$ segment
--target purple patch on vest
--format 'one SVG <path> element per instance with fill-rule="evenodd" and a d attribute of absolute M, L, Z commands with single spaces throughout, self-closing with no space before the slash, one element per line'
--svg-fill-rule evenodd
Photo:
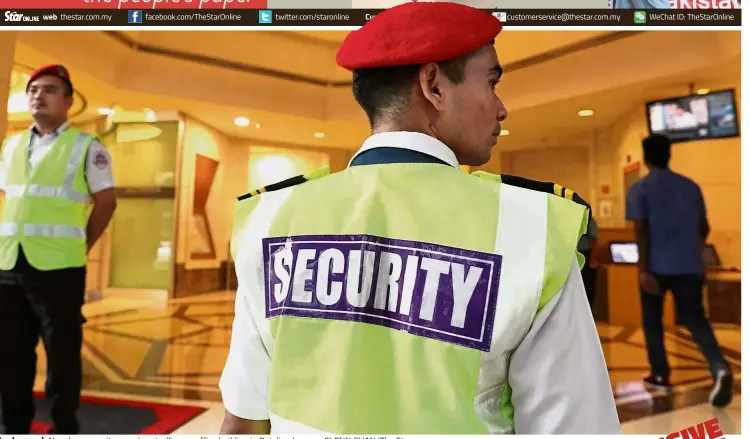
<path fill-rule="evenodd" d="M 489 351 L 499 288 L 502 256 L 414 241 L 397 240 L 363 235 L 336 235 L 332 236 L 302 236 L 263 239 L 266 304 L 266 317 L 290 316 L 363 322 L 395 329 L 483 351 Z"/>

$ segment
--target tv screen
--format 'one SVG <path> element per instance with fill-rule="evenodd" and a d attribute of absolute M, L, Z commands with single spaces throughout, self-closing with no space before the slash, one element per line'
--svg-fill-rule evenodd
<path fill-rule="evenodd" d="M 667 136 L 674 142 L 683 142 L 697 140 L 704 140 L 739 136 L 739 123 L 737 118 L 735 94 L 734 90 L 723 90 L 701 95 L 694 95 L 651 102 L 647 103 L 647 115 L 649 123 L 649 130 L 651 134 L 659 134 Z"/>

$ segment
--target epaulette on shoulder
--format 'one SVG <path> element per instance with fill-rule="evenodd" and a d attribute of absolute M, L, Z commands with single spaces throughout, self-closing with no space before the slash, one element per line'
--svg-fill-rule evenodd
<path fill-rule="evenodd" d="M 321 169 L 316 170 L 308 174 L 295 176 L 282 181 L 265 186 L 238 197 L 238 201 L 244 200 L 253 197 L 257 196 L 263 193 L 276 191 L 302 184 L 306 182 L 324 177 L 330 174 L 330 168 L 326 167 Z"/>
<path fill-rule="evenodd" d="M 472 175 L 482 178 L 504 183 L 513 186 L 540 192 L 544 192 L 556 195 L 556 196 L 568 199 L 587 208 L 590 216 L 591 212 L 591 206 L 574 191 L 561 185 L 551 182 L 545 182 L 533 180 L 517 176 L 505 174 L 493 174 L 482 171 L 475 171 Z"/>
<path fill-rule="evenodd" d="M 501 176 L 497 174 L 493 174 L 488 172 L 482 171 L 475 171 L 470 174 L 473 176 L 478 177 L 483 179 L 497 182 L 501 182 Z"/>

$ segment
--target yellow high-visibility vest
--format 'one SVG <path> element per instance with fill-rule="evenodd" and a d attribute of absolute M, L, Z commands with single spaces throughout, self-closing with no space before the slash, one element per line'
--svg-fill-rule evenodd
<path fill-rule="evenodd" d="M 0 270 L 10 270 L 15 266 L 20 244 L 31 267 L 44 271 L 85 266 L 87 253 L 86 231 L 88 206 L 90 195 L 85 176 L 85 166 L 88 149 L 95 136 L 69 127 L 59 135 L 51 149 L 31 172 L 29 168 L 29 149 L 30 135 L 28 131 L 6 139 L 3 145 L 4 157 L 9 160 L 4 202 L 0 219 Z"/>

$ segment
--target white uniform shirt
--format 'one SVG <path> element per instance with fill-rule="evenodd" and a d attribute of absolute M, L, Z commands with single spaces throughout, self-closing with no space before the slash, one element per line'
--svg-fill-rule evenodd
<path fill-rule="evenodd" d="M 94 139 L 89 146 L 86 160 L 85 177 L 91 194 L 115 187 L 111 156 L 107 149 L 98 141 Z M 65 122 L 55 132 L 45 135 L 40 135 L 32 126 L 29 146 L 29 169 L 31 172 L 50 150 L 60 134 L 68 128 L 69 123 Z M 3 149 L 0 165 L 0 190 L 5 190 L 11 160 L 10 151 Z"/>
<path fill-rule="evenodd" d="M 597 330 L 590 310 L 579 267 L 576 259 L 561 291 L 548 302 L 536 318 L 529 332 L 510 358 L 508 380 L 511 387 L 515 429 L 516 434 L 619 434 L 620 427 L 611 385 Z M 229 355 L 219 384 L 225 409 L 239 418 L 259 420 L 269 419 L 268 392 L 271 359 L 265 347 L 270 336 L 265 325 L 255 324 L 265 320 L 262 292 L 248 291 L 247 286 L 240 284 L 237 292 L 234 323 Z M 431 137 L 417 133 L 395 132 L 374 135 L 365 142 L 359 152 L 380 147 L 395 147 L 413 150 L 433 156 L 458 169 L 459 163 L 454 153 L 443 143 Z M 300 434 L 304 431 L 305 426 L 300 426 Z"/>

